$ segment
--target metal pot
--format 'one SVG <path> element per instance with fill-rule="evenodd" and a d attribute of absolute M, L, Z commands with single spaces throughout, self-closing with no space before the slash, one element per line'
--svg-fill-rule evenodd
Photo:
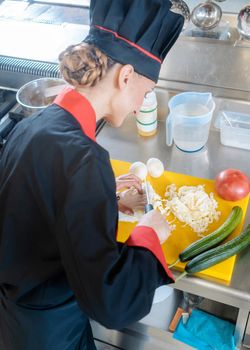
<path fill-rule="evenodd" d="M 221 19 L 222 15 L 222 11 L 220 7 L 216 4 L 212 2 L 203 2 L 205 3 L 201 3 L 194 8 L 191 14 L 191 19 L 194 25 L 195 25 L 201 29 L 205 30 L 209 30 L 215 28 L 219 23 Z"/>
<path fill-rule="evenodd" d="M 34 112 L 45 108 L 53 102 L 55 98 L 67 84 L 65 80 L 56 78 L 41 78 L 36 80 L 31 81 L 21 87 L 17 92 L 16 98 L 18 102 L 22 107 L 24 111 L 28 114 L 34 113 Z"/>
<path fill-rule="evenodd" d="M 238 20 L 237 27 L 238 31 L 244 38 L 249 39 L 250 39 L 250 5 L 246 5 L 245 7 L 241 9 L 238 15 Z"/>
<path fill-rule="evenodd" d="M 184 23 L 183 30 L 185 30 L 190 20 L 190 10 L 186 2 L 182 0 L 171 0 L 172 4 L 171 11 L 182 15 L 184 18 Z"/>

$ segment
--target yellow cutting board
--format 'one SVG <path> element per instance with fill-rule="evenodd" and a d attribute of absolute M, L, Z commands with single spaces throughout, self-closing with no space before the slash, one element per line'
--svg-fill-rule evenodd
<path fill-rule="evenodd" d="M 239 234 L 242 229 L 250 195 L 241 200 L 236 202 L 226 201 L 216 195 L 213 180 L 194 177 L 183 174 L 166 171 L 161 177 L 156 179 L 149 176 L 146 178 L 151 184 L 156 192 L 163 198 L 167 185 L 174 183 L 178 188 L 184 185 L 192 186 L 201 185 L 205 185 L 205 190 L 208 194 L 213 192 L 214 196 L 218 203 L 218 210 L 222 212 L 219 220 L 209 225 L 208 230 L 205 234 L 208 234 L 220 226 L 226 219 L 230 213 L 233 206 L 238 205 L 243 209 L 243 217 L 241 222 L 235 231 L 231 234 L 227 240 L 231 239 Z M 180 252 L 190 244 L 199 238 L 193 230 L 176 219 L 174 224 L 176 224 L 176 228 L 162 247 L 167 263 L 170 264 L 176 260 Z M 204 270 L 197 275 L 204 275 L 217 278 L 229 282 L 231 279 L 236 256 L 230 258 L 208 269 Z M 136 223 L 119 222 L 118 229 L 118 241 L 125 242 L 129 236 Z M 116 177 L 117 176 L 128 173 L 131 163 L 117 160 L 112 160 L 111 163 Z M 176 269 L 183 271 L 186 264 L 181 262 L 175 265 Z M 171 213 L 167 218 L 169 222 L 173 221 L 175 218 Z"/>

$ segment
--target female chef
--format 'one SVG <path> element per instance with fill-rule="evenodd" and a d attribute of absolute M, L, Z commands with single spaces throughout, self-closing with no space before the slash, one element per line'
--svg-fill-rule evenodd
<path fill-rule="evenodd" d="M 180 33 L 183 23 L 183 17 L 172 12 L 170 0 L 93 0 L 90 7 L 91 25 L 89 34 L 83 43 L 69 47 L 59 57 L 62 75 L 72 86 L 65 89 L 48 108 L 17 124 L 4 146 L 0 163 L 0 350 L 95 350 L 89 317 L 109 328 L 121 328 L 140 319 L 150 311 L 155 289 L 164 284 L 172 283 L 174 279 L 166 264 L 161 247 L 169 233 L 167 223 L 156 210 L 143 216 L 125 244 L 116 243 L 118 205 L 116 198 L 116 185 L 108 154 L 95 140 L 96 121 L 103 117 L 114 127 L 121 125 L 128 113 L 138 111 L 145 95 L 155 87 L 162 61 Z M 140 190 L 140 185 L 135 178 L 124 178 L 118 186 L 124 187 L 123 180 L 128 181 Z"/>

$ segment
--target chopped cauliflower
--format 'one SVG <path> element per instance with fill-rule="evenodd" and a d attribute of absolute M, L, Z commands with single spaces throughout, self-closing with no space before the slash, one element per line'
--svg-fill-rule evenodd
<path fill-rule="evenodd" d="M 191 186 L 182 186 L 177 190 L 175 183 L 167 186 L 165 195 L 166 199 L 165 205 L 168 211 L 173 213 L 179 220 L 192 228 L 198 235 L 202 236 L 202 233 L 206 231 L 209 224 L 215 220 L 219 219 L 221 213 L 217 210 L 218 204 L 214 197 L 213 193 L 207 194 L 204 189 L 205 185 Z"/>
<path fill-rule="evenodd" d="M 165 197 L 164 199 L 154 191 L 152 186 L 148 181 L 148 187 L 150 203 L 152 203 L 154 208 L 159 210 L 161 214 L 167 217 L 171 213 L 180 221 L 192 228 L 197 235 L 203 237 L 203 233 L 207 231 L 208 225 L 214 221 L 219 219 L 221 213 L 217 210 L 218 204 L 214 197 L 213 193 L 207 194 L 204 185 L 192 186 L 181 186 L 178 190 L 175 184 L 168 185 L 166 189 Z M 139 221 L 141 217 L 144 213 L 140 211 L 136 211 L 132 217 L 122 213 L 119 213 L 120 221 Z M 176 226 L 173 221 L 169 223 L 171 231 L 175 230 Z M 145 182 L 142 185 L 143 190 L 145 190 Z"/>

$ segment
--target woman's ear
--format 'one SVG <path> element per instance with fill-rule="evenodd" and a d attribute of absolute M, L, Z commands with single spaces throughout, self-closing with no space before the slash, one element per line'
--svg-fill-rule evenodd
<path fill-rule="evenodd" d="M 128 64 L 121 66 L 121 67 L 118 74 L 118 88 L 122 90 L 126 88 L 130 85 L 134 78 L 134 74 L 135 72 L 133 66 L 129 64 Z"/>

